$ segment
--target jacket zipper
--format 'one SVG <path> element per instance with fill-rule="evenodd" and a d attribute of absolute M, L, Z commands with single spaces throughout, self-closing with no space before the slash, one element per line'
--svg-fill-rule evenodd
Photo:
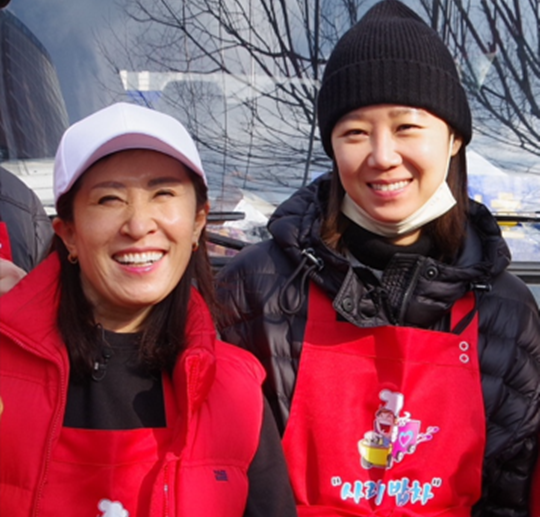
<path fill-rule="evenodd" d="M 164 468 L 164 504 L 164 517 L 169 517 L 169 510 L 170 506 L 169 505 L 170 501 L 169 494 L 170 489 L 169 468 L 169 464 L 167 463 Z"/>
<path fill-rule="evenodd" d="M 190 417 L 191 411 L 191 402 L 193 395 L 191 392 L 193 382 L 190 382 L 199 369 L 199 361 L 192 357 L 186 372 L 186 395 L 188 399 L 187 404 L 187 416 L 185 434 L 184 439 L 185 441 L 182 448 L 184 451 L 188 438 Z M 163 517 L 169 517 L 171 514 L 171 492 L 170 467 L 170 462 L 166 458 L 166 462 L 163 468 L 163 475 L 164 479 L 163 490 L 164 501 L 163 506 Z M 182 454 L 176 461 L 181 461 Z"/>
<path fill-rule="evenodd" d="M 404 325 L 405 314 L 409 301 L 416 286 L 418 278 L 420 274 L 421 267 L 421 263 L 417 262 L 415 268 L 413 275 L 406 290 L 402 301 L 400 310 L 398 320 L 396 324 L 400 326 Z"/>

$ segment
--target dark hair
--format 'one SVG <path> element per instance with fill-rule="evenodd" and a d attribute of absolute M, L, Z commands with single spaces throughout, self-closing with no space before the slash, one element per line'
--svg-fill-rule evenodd
<path fill-rule="evenodd" d="M 440 260 L 450 262 L 457 255 L 463 244 L 465 237 L 468 208 L 467 169 L 465 147 L 463 144 L 457 154 L 451 159 L 447 181 L 451 191 L 456 201 L 456 205 L 446 213 L 426 225 L 423 229 L 431 238 L 435 247 L 438 251 Z M 338 250 L 343 248 L 342 236 L 348 223 L 346 218 L 341 214 L 341 206 L 345 191 L 341 182 L 337 168 L 334 161 L 334 168 L 332 175 L 326 212 L 321 232 L 323 240 L 331 247 Z"/>
<path fill-rule="evenodd" d="M 208 306 L 212 315 L 216 314 L 216 301 L 212 273 L 207 251 L 205 228 L 200 237 L 198 250 L 193 252 L 183 276 L 177 285 L 167 297 L 153 307 L 144 325 L 139 343 L 139 358 L 149 372 L 172 372 L 178 356 L 185 346 L 185 333 L 192 282 L 195 281 L 198 289 Z M 91 375 L 95 361 L 101 358 L 102 350 L 101 327 L 95 323 L 92 305 L 84 294 L 81 282 L 79 265 L 68 262 L 68 251 L 60 237 L 55 235 L 53 246 L 59 257 L 61 266 L 60 277 L 60 299 L 57 317 L 57 323 L 60 333 L 67 348 L 71 366 L 72 375 L 79 379 Z M 81 185 L 82 175 L 69 191 L 60 197 L 57 203 L 57 216 L 68 222 L 73 221 L 73 209 L 74 199 Z M 208 197 L 207 187 L 199 176 L 188 169 L 195 188 L 197 210 L 201 209 L 207 201 Z"/>

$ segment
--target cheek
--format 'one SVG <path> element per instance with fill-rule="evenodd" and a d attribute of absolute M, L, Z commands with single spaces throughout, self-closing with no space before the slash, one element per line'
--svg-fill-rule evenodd
<path fill-rule="evenodd" d="M 341 184 L 346 193 L 347 193 L 352 197 L 355 202 L 359 203 L 359 198 L 362 188 L 362 184 L 360 180 L 360 176 L 358 171 L 356 168 L 348 167 L 346 163 L 341 165 L 337 164 L 338 169 L 338 173 L 341 181 Z"/>
<path fill-rule="evenodd" d="M 440 159 L 438 160 L 425 160 L 423 164 L 421 183 L 424 188 L 429 191 L 434 191 L 443 183 L 447 170 L 448 165 L 446 161 Z"/>
<path fill-rule="evenodd" d="M 121 223 L 118 214 L 114 211 L 105 211 L 98 209 L 87 208 L 84 206 L 80 207 L 76 203 L 73 215 L 74 237 L 79 246 L 96 246 L 107 241 L 113 235 L 118 231 L 118 228 Z"/>
<path fill-rule="evenodd" d="M 108 242 L 109 242 L 111 234 L 110 221 L 98 221 L 96 220 L 81 227 L 76 238 L 76 246 L 80 253 L 86 253 L 93 256 L 102 254 L 106 248 Z"/>
<path fill-rule="evenodd" d="M 438 172 L 442 171 L 445 172 L 449 157 L 450 149 L 443 144 L 444 140 L 441 139 L 436 141 L 428 141 L 417 147 L 413 156 L 411 156 L 411 160 L 415 160 L 422 165 L 425 170 Z"/>
<path fill-rule="evenodd" d="M 335 159 L 338 169 L 342 175 L 350 174 L 352 168 L 354 164 L 353 162 L 352 153 L 342 150 L 335 155 Z"/>
<path fill-rule="evenodd" d="M 168 224 L 180 224 L 184 226 L 186 225 L 188 221 L 193 222 L 195 219 L 196 208 L 195 210 L 195 200 L 190 198 L 192 196 L 183 196 L 171 201 L 155 207 L 154 217 Z"/>
<path fill-rule="evenodd" d="M 342 148 L 340 152 L 335 155 L 335 160 L 336 166 L 343 184 L 359 181 L 361 175 L 361 171 L 367 158 L 367 153 L 360 148 L 353 146 L 347 146 L 349 147 Z"/>
<path fill-rule="evenodd" d="M 169 214 L 169 217 L 163 220 L 168 234 L 171 239 L 176 241 L 180 244 L 186 244 L 191 250 L 191 244 L 193 236 L 196 234 L 197 230 L 195 219 L 195 213 L 189 210 L 187 211 L 175 211 Z"/>

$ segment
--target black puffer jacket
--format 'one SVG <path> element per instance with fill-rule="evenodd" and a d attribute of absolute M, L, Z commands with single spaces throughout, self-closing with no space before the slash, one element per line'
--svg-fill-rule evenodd
<path fill-rule="evenodd" d="M 29 187 L 13 174 L 0 166 L 0 220 L 6 223 L 10 240 L 13 262 L 27 272 L 34 268 L 48 253 L 54 232 L 50 221 L 38 197 Z"/>
<path fill-rule="evenodd" d="M 466 244 L 456 264 L 446 265 L 424 255 L 405 253 L 395 254 L 384 269 L 381 281 L 366 268 L 352 268 L 349 261 L 326 246 L 320 238 L 321 213 L 329 188 L 329 177 L 324 177 L 296 194 L 277 209 L 268 226 L 274 239 L 244 249 L 218 276 L 218 291 L 221 300 L 231 313 L 229 322 L 221 327 L 222 337 L 251 351 L 260 359 L 268 373 L 265 389 L 282 432 L 288 419 L 306 323 L 308 277 L 318 283 L 333 301 L 334 308 L 343 318 L 361 327 L 397 324 L 447 331 L 447 318 L 450 307 L 471 288 L 477 291 L 479 318 L 479 351 L 487 429 L 482 499 L 475 508 L 474 516 L 528 516 L 528 495 L 531 475 L 536 459 L 540 420 L 540 320 L 535 302 L 525 284 L 505 270 L 509 263 L 509 252 L 495 220 L 484 206 L 472 202 Z"/>

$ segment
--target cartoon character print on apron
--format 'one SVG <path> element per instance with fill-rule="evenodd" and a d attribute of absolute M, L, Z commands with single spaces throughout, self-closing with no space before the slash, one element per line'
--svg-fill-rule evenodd
<path fill-rule="evenodd" d="M 162 478 L 161 470 L 173 433 L 172 426 L 161 428 L 142 428 L 123 430 L 100 430 L 63 427 L 61 431 L 59 441 L 52 453 L 47 480 L 39 506 L 39 517 L 56 517 L 60 515 L 76 515 L 80 517 L 148 517 L 152 515 L 170 514 L 164 511 L 169 505 L 165 486 L 157 486 Z M 167 376 L 163 376 L 163 384 L 167 421 L 174 422 L 177 412 L 171 381 Z M 156 507 L 161 509 L 156 513 Z"/>
<path fill-rule="evenodd" d="M 470 516 L 471 508 L 480 498 L 483 456 L 485 445 L 485 422 L 477 350 L 478 323 L 473 292 L 457 302 L 452 309 L 452 333 L 393 326 L 364 329 L 338 320 L 332 303 L 313 282 L 310 286 L 308 320 L 290 416 L 283 439 L 283 443 L 300 516 L 399 516 L 434 515 Z"/>

